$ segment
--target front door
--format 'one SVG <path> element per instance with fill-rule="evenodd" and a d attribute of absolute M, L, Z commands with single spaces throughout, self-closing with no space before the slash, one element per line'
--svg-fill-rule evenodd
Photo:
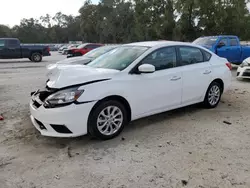
<path fill-rule="evenodd" d="M 217 45 L 219 44 L 223 44 L 225 45 L 221 47 L 217 47 L 216 52 L 217 55 L 221 57 L 223 57 L 227 59 L 229 61 L 231 51 L 230 53 L 230 49 L 231 50 L 229 45 L 228 38 L 226 37 L 222 38 L 221 38 Z"/>
<path fill-rule="evenodd" d="M 148 55 L 139 65 L 144 64 L 149 64 L 154 65 L 156 70 L 154 73 L 132 74 L 130 78 L 131 84 L 131 92 L 134 93 L 134 97 L 130 100 L 132 105 L 133 113 L 136 117 L 140 117 L 152 114 L 161 112 L 178 107 L 181 103 L 181 94 L 182 90 L 181 86 L 182 82 L 182 76 L 178 66 L 177 68 L 176 65 L 177 59 L 175 47 L 165 47 L 157 50 Z"/>

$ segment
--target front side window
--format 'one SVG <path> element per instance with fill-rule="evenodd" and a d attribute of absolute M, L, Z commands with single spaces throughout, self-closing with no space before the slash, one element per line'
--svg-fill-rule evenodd
<path fill-rule="evenodd" d="M 199 63 L 204 61 L 203 59 L 203 55 L 200 49 L 193 47 L 179 47 L 180 56 L 181 60 L 181 65 L 189 65 Z"/>
<path fill-rule="evenodd" d="M 0 40 L 0 48 L 4 48 L 5 44 L 5 41 L 4 40 Z"/>
<path fill-rule="evenodd" d="M 219 44 L 224 44 L 226 47 L 228 43 L 227 42 L 227 38 L 222 38 L 219 42 Z"/>
<path fill-rule="evenodd" d="M 161 70 L 172 68 L 176 65 L 176 52 L 174 47 L 168 47 L 166 48 L 162 48 L 155 51 L 149 55 L 143 60 L 142 59 L 142 64 L 150 64 L 154 66 L 156 71 Z"/>
<path fill-rule="evenodd" d="M 147 50 L 148 50 L 148 47 L 138 46 L 122 46 L 112 50 L 97 58 L 90 63 L 89 62 L 88 66 L 96 68 L 103 68 L 108 69 L 123 70 L 126 68 L 134 61 L 140 56 Z"/>

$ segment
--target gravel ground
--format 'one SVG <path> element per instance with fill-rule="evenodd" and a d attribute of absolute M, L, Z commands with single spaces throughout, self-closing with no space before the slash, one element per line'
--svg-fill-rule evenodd
<path fill-rule="evenodd" d="M 8 61 L 0 60 L 0 113 L 5 117 L 4 121 L 0 121 L 0 188 L 7 188 L 77 188 L 108 188 L 155 188 L 162 187 L 177 188 L 181 187 L 196 188 L 228 188 L 232 187 L 243 188 L 250 188 L 250 137 L 249 122 L 250 88 L 249 81 L 236 81 L 234 69 L 233 73 L 234 77 L 231 90 L 223 95 L 221 103 L 216 109 L 208 110 L 196 105 L 164 113 L 132 122 L 126 127 L 121 135 L 113 140 L 105 141 L 92 140 L 88 136 L 66 139 L 42 137 L 32 125 L 29 119 L 29 112 L 28 107 L 30 92 L 44 86 L 45 80 L 45 66 L 66 57 L 53 52 L 52 57 L 46 57 L 42 63 L 33 63 L 27 60 L 14 60 Z"/>

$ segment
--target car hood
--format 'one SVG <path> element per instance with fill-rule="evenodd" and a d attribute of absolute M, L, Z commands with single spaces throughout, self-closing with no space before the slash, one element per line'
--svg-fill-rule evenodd
<path fill-rule="evenodd" d="M 47 76 L 49 80 L 50 76 L 54 74 L 54 72 L 57 72 L 59 67 L 64 67 L 66 68 L 71 66 L 65 66 L 68 65 L 85 65 L 91 62 L 93 59 L 86 57 L 80 56 L 82 57 L 78 57 L 68 58 L 58 62 L 55 64 L 51 64 L 47 66 L 47 72 L 46 76 Z"/>
<path fill-rule="evenodd" d="M 87 82 L 95 81 L 105 79 L 110 79 L 116 74 L 120 72 L 121 71 L 111 69 L 93 68 L 88 66 L 82 65 L 63 65 L 61 66 L 57 66 L 56 68 L 50 76 L 47 85 L 50 88 L 54 88 L 58 89 L 74 85 L 83 84 Z"/>

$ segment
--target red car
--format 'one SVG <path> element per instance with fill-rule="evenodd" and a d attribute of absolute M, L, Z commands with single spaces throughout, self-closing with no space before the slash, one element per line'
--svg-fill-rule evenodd
<path fill-rule="evenodd" d="M 68 57 L 67 55 L 68 59 L 70 57 L 81 56 L 94 49 L 105 45 L 102 44 L 94 43 L 85 43 L 80 45 L 76 48 L 68 50 Z"/>

